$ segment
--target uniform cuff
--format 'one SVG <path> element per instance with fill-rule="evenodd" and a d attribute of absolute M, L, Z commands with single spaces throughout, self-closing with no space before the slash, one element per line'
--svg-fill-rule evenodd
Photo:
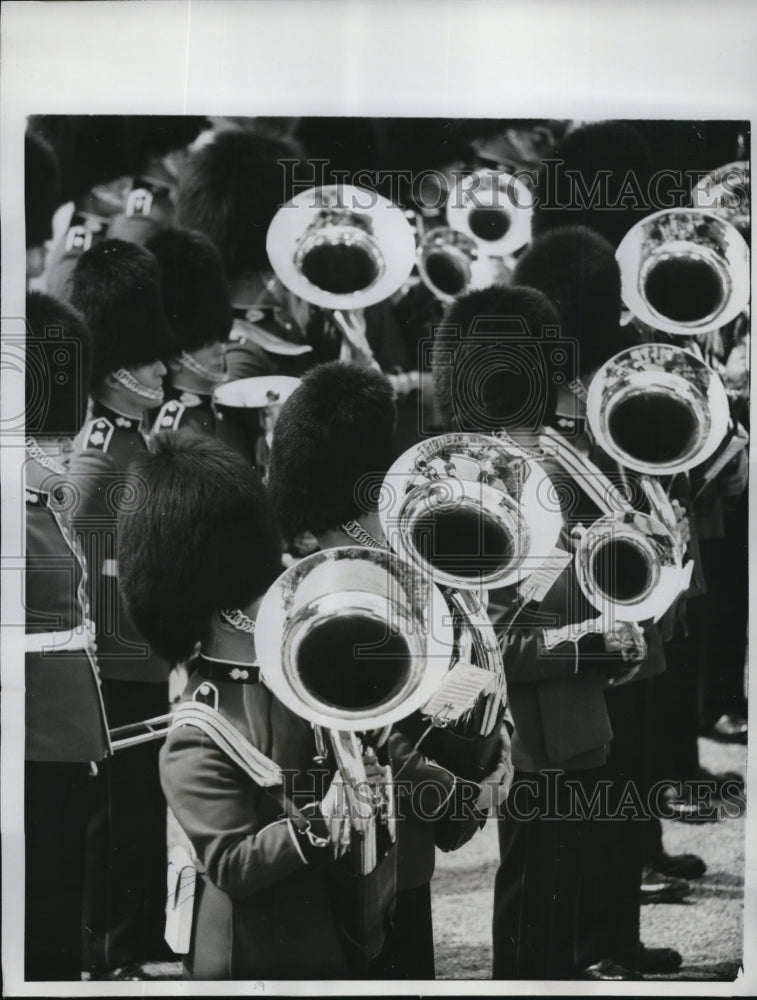
<path fill-rule="evenodd" d="M 289 819 L 290 830 L 293 835 L 297 849 L 306 864 L 313 865 L 325 864 L 331 853 L 326 849 L 330 846 L 329 829 L 318 804 L 312 804 L 300 810 L 307 821 L 307 825 L 301 828 Z"/>

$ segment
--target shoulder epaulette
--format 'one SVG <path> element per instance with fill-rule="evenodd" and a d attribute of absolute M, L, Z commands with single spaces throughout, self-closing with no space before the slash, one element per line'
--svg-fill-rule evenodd
<path fill-rule="evenodd" d="M 108 418 L 104 417 L 100 417 L 90 421 L 85 430 L 83 438 L 83 448 L 91 449 L 95 449 L 103 452 L 107 452 L 114 431 L 114 426 Z"/>
<path fill-rule="evenodd" d="M 182 417 L 185 411 L 185 406 L 177 400 L 169 400 L 163 404 L 153 425 L 152 433 L 157 433 L 166 430 L 175 430 L 179 425 Z"/>

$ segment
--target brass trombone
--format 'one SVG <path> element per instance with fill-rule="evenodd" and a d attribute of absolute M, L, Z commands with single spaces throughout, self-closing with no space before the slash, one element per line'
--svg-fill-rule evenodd
<path fill-rule="evenodd" d="M 160 716 L 110 729 L 110 735 L 111 747 L 114 752 L 142 744 L 166 738 L 174 713 L 167 713 Z"/>

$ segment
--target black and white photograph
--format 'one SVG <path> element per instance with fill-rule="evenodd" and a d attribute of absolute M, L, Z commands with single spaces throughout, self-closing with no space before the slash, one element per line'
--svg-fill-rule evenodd
<path fill-rule="evenodd" d="M 660 3 L 659 14 L 622 2 L 598 29 L 599 4 L 575 3 L 576 81 L 566 80 L 570 35 L 556 4 L 408 3 L 407 10 L 363 0 L 144 3 L 5 3 L 3 12 L 2 580 L 2 974 L 4 996 L 642 993 L 745 995 L 754 992 L 754 823 L 748 810 L 752 145 L 757 17 L 748 4 L 721 3 L 732 37 L 711 66 L 694 66 L 679 51 L 706 34 L 707 5 Z"/>

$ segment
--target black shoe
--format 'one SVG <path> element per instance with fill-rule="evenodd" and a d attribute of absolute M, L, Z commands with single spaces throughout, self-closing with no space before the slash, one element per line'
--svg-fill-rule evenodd
<path fill-rule="evenodd" d="M 709 735 L 714 740 L 721 742 L 746 744 L 748 737 L 748 725 L 747 720 L 738 715 L 732 714 L 723 714 L 714 725 Z"/>
<path fill-rule="evenodd" d="M 617 963 L 610 959 L 603 959 L 598 962 L 590 966 L 583 971 L 581 978 L 585 980 L 598 981 L 623 981 L 627 980 L 638 981 L 644 978 L 637 971 L 629 969 Z"/>
<path fill-rule="evenodd" d="M 642 879 L 640 889 L 640 904 L 661 903 L 672 903 L 679 902 L 692 891 L 688 882 L 683 879 L 671 877 L 660 873 L 645 866 L 642 873 Z"/>
<path fill-rule="evenodd" d="M 653 871 L 663 875 L 678 879 L 695 879 L 703 876 L 707 869 L 705 862 L 698 855 L 690 854 L 671 855 L 664 852 L 649 860 L 649 868 Z"/>
<path fill-rule="evenodd" d="M 720 804 L 713 786 L 710 794 L 705 798 L 694 797 L 686 790 L 686 783 L 683 783 L 683 795 L 676 795 L 672 788 L 668 790 L 668 794 L 663 795 L 661 807 L 664 811 L 660 814 L 662 818 L 693 823 L 717 822 L 721 817 Z M 701 779 L 710 781 L 711 779 Z"/>
<path fill-rule="evenodd" d="M 677 971 L 682 963 L 682 956 L 676 950 L 669 948 L 649 948 L 640 943 L 636 948 L 629 952 L 624 952 L 617 957 L 619 962 L 624 966 L 642 974 L 668 974 Z"/>

